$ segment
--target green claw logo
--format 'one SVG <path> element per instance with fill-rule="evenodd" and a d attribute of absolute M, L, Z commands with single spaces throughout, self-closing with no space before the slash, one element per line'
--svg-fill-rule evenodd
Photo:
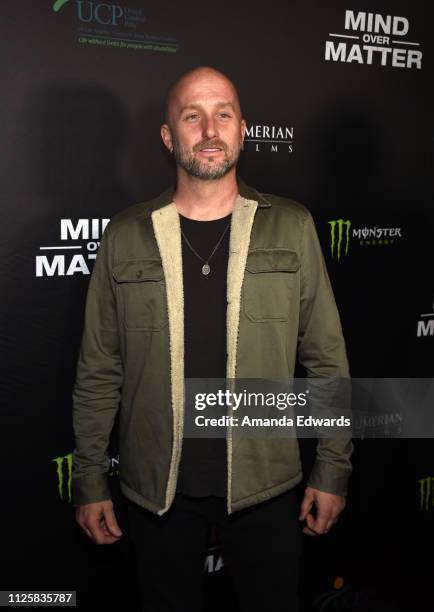
<path fill-rule="evenodd" d="M 54 12 L 58 12 L 69 0 L 56 0 L 53 5 L 52 8 Z"/>
<path fill-rule="evenodd" d="M 63 501 L 64 477 L 64 464 L 66 464 L 67 478 L 67 485 L 68 501 L 71 502 L 71 491 L 72 469 L 72 453 L 63 456 L 55 457 L 52 461 L 56 463 L 57 467 L 57 475 L 59 496 Z"/>
<path fill-rule="evenodd" d="M 426 477 L 418 481 L 420 489 L 420 507 L 422 511 L 429 511 L 430 508 L 434 508 L 434 477 Z"/>
<path fill-rule="evenodd" d="M 341 253 L 341 249 L 343 238 L 344 231 L 344 227 L 346 228 L 345 235 L 345 255 L 347 255 L 349 247 L 350 234 L 351 220 L 338 219 L 336 220 L 332 220 L 328 222 L 330 224 L 331 242 L 331 254 L 333 258 L 336 250 L 337 260 L 340 261 Z"/>

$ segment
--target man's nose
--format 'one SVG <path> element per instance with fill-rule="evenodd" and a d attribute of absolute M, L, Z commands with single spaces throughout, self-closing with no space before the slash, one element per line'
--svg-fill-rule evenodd
<path fill-rule="evenodd" d="M 209 139 L 216 137 L 217 133 L 217 129 L 214 118 L 212 117 L 205 117 L 203 121 L 203 136 Z"/>

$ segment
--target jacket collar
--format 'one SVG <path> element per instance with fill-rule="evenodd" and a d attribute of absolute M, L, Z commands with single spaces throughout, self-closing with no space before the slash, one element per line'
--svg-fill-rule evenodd
<path fill-rule="evenodd" d="M 271 202 L 262 194 L 252 187 L 248 185 L 237 175 L 237 181 L 240 195 L 247 199 L 253 200 L 258 202 L 258 208 L 267 208 L 271 207 Z"/>
<path fill-rule="evenodd" d="M 262 194 L 252 187 L 248 185 L 237 175 L 237 179 L 239 194 L 244 198 L 258 202 L 258 208 L 268 208 L 271 206 L 271 202 Z M 169 204 L 173 201 L 173 197 L 175 190 L 174 184 L 171 186 L 154 199 L 145 214 L 147 217 L 155 210 Z"/>

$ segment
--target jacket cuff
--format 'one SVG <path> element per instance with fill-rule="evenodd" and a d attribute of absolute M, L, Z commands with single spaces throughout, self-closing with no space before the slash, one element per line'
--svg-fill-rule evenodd
<path fill-rule="evenodd" d="M 342 469 L 318 459 L 316 459 L 307 483 L 308 486 L 324 492 L 335 494 L 335 495 L 346 496 L 348 491 L 348 484 L 352 469 Z"/>
<path fill-rule="evenodd" d="M 74 505 L 80 505 L 108 500 L 112 497 L 110 488 L 108 484 L 108 478 L 106 474 L 89 474 L 91 475 L 81 476 L 77 478 L 72 477 L 72 496 Z"/>

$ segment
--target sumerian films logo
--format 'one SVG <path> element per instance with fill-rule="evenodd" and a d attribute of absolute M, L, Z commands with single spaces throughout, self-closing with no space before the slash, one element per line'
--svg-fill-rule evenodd
<path fill-rule="evenodd" d="M 246 127 L 245 143 L 253 143 L 255 152 L 277 153 L 281 151 L 292 153 L 294 145 L 294 127 L 285 125 L 252 124 Z"/>
<path fill-rule="evenodd" d="M 72 498 L 72 478 L 73 456 L 72 452 L 65 455 L 57 457 L 51 460 L 56 464 L 57 486 L 60 499 L 64 501 L 64 495 L 68 502 L 71 502 Z M 110 458 L 110 466 L 108 476 L 110 477 L 118 475 L 119 456 Z"/>
<path fill-rule="evenodd" d="M 330 246 L 332 258 L 336 257 L 338 261 L 344 256 L 348 255 L 350 242 L 351 238 L 358 239 L 359 246 L 386 246 L 394 244 L 397 238 L 402 238 L 401 228 L 381 227 L 371 227 L 353 228 L 351 220 L 341 218 L 328 221 L 330 228 Z"/>
<path fill-rule="evenodd" d="M 434 508 L 434 477 L 426 477 L 419 480 L 420 508 L 423 511 L 428 511 Z"/>

